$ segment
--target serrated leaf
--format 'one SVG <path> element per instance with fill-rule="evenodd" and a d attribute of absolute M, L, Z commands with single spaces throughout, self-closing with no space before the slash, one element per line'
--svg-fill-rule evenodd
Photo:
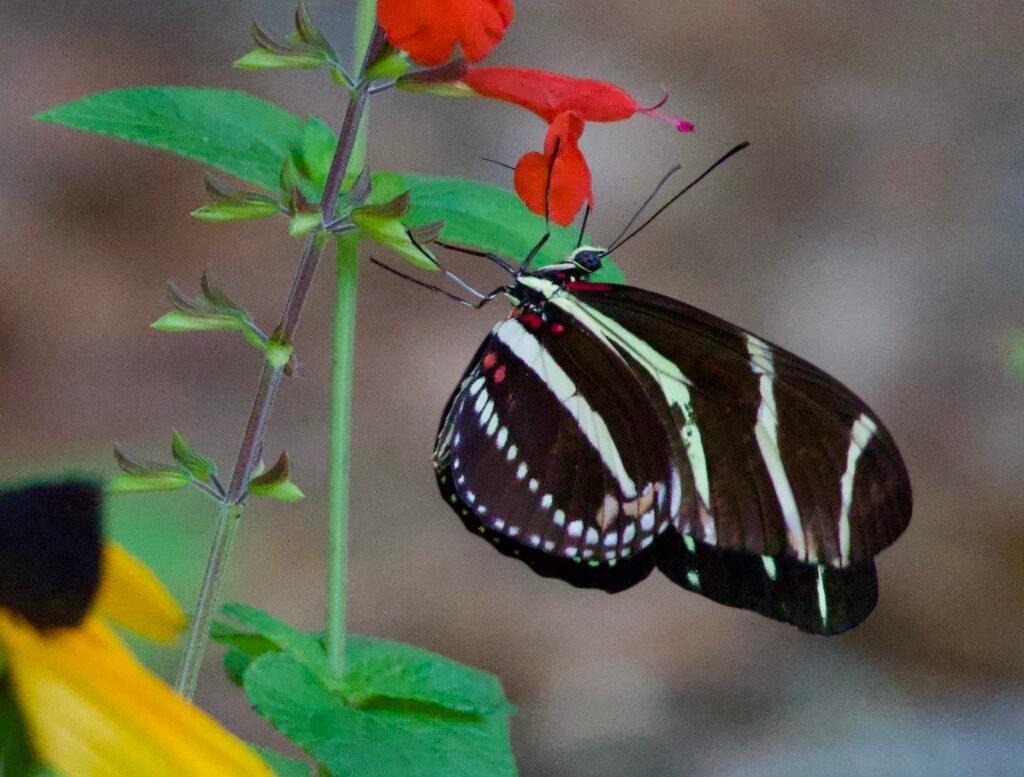
<path fill-rule="evenodd" d="M 254 607 L 239 603 L 228 603 L 222 606 L 222 614 L 250 629 L 257 635 L 267 640 L 282 651 L 311 669 L 318 676 L 329 682 L 332 675 L 324 649 L 316 636 L 299 630 Z"/>
<path fill-rule="evenodd" d="M 313 777 L 312 767 L 308 764 L 293 758 L 286 756 L 264 747 L 252 745 L 253 748 L 272 769 L 278 777 Z"/>
<path fill-rule="evenodd" d="M 493 675 L 465 665 L 441 655 L 406 644 L 353 635 L 347 638 L 345 688 L 352 706 L 362 706 L 384 698 L 413 700 L 469 714 L 488 715 L 496 712 L 511 713 L 513 708 L 506 699 L 500 681 Z"/>
<path fill-rule="evenodd" d="M 240 91 L 181 87 L 139 87 L 97 93 L 37 114 L 34 118 L 86 131 L 101 133 L 192 158 L 269 190 L 276 190 L 282 163 L 291 150 L 300 147 L 307 121 L 266 101 Z"/>
<path fill-rule="evenodd" d="M 340 696 L 329 691 L 308 668 L 290 656 L 272 652 L 255 659 L 246 670 L 244 686 L 251 704 L 261 715 L 333 774 L 366 777 L 512 777 L 517 773 L 509 744 L 507 715 L 498 713 L 484 717 L 408 705 L 356 710 L 345 705 Z"/>
<path fill-rule="evenodd" d="M 384 700 L 409 700 L 468 714 L 486 715 L 498 712 L 513 714 L 514 708 L 506 699 L 499 679 L 491 674 L 465 665 L 441 655 L 406 644 L 350 634 L 346 639 L 346 671 L 341 684 L 350 705 L 356 707 L 371 706 Z M 231 648 L 224 659 L 230 677 L 237 682 L 252 659 L 278 649 L 274 642 L 267 637 L 217 621 L 212 632 L 212 639 Z M 309 634 L 312 638 L 322 643 L 319 635 Z"/>
<path fill-rule="evenodd" d="M 211 459 L 195 450 L 179 432 L 172 430 L 172 455 L 175 460 L 196 479 L 207 483 L 217 472 L 217 467 Z"/>

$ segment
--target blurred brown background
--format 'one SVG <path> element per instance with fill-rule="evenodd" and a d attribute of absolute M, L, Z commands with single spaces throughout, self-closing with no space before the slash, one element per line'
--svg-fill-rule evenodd
<path fill-rule="evenodd" d="M 1024 775 L 1024 441 L 1024 381 L 1009 365 L 1023 323 L 1024 15 L 1015 0 L 874 2 L 519 1 L 516 21 L 490 63 L 537 67 L 615 81 L 646 102 L 670 90 L 669 109 L 698 125 L 691 137 L 649 119 L 588 127 L 582 143 L 594 171 L 596 239 L 609 240 L 665 169 L 677 160 L 694 173 L 742 138 L 754 145 L 659 220 L 618 257 L 629 280 L 709 309 L 804 355 L 843 379 L 875 407 L 903 447 L 915 485 L 916 516 L 906 536 L 880 558 L 881 602 L 875 614 L 853 634 L 826 641 L 683 592 L 656 576 L 615 598 L 536 578 L 465 532 L 436 494 L 429 456 L 440 409 L 477 344 L 501 310 L 473 314 L 365 266 L 361 280 L 354 426 L 351 627 L 359 632 L 414 642 L 498 673 L 520 711 L 512 732 L 524 775 Z M 203 201 L 200 166 L 167 155 L 30 121 L 32 113 L 94 91 L 141 84 L 196 84 L 245 89 L 337 125 L 342 109 L 322 73 L 236 73 L 229 63 L 248 48 L 247 25 L 253 17 L 282 32 L 290 25 L 290 1 L 72 3 L 0 2 L 0 216 L 4 249 L 0 258 L 0 464 L 5 478 L 72 465 L 112 474 L 110 444 L 118 438 L 153 456 L 166 455 L 172 425 L 230 468 L 258 373 L 258 356 L 236 336 L 159 334 L 147 326 L 166 309 L 162 288 L 170 277 L 193 289 L 207 263 L 230 292 L 269 326 L 282 304 L 299 249 L 277 222 L 222 226 L 197 223 L 186 214 Z M 228 592 L 310 629 L 322 625 L 327 381 L 331 267 L 326 264 L 299 333 L 302 376 L 287 383 L 272 419 L 267 450 L 289 449 L 308 501 L 296 507 L 259 503 L 247 512 Z M 461 175 L 509 184 L 507 172 L 479 160 L 483 154 L 511 161 L 542 144 L 543 124 L 525 112 L 500 104 L 387 94 L 371 105 L 373 167 Z M 158 569 L 191 607 L 211 532 L 214 507 L 197 496 L 120 498 L 113 506 L 114 531 Z M 209 660 L 199 701 L 247 737 L 280 744 Z M 309 9 L 342 47 L 347 40 L 349 3 L 312 1 Z M 472 278 L 493 278 L 489 270 L 461 257 L 453 262 Z M 153 657 L 170 672 L 174 654 Z"/>

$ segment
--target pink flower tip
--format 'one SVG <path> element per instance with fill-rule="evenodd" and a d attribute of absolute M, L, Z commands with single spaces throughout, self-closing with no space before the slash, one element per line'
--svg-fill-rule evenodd
<path fill-rule="evenodd" d="M 666 122 L 671 124 L 680 132 L 693 132 L 695 128 L 692 122 L 679 118 L 666 115 L 655 109 L 665 102 L 663 101 L 657 105 L 650 108 L 641 108 L 637 110 L 643 114 Z"/>

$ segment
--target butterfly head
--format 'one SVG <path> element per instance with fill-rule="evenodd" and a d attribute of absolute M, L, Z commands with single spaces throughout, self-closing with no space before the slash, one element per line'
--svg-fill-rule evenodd
<path fill-rule="evenodd" d="M 581 246 L 573 251 L 568 260 L 576 270 L 581 270 L 587 274 L 593 273 L 601 269 L 603 257 L 607 254 L 607 250 L 591 246 Z"/>

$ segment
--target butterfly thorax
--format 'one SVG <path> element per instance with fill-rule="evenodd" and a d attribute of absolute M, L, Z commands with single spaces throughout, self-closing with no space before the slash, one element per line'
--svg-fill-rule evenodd
<path fill-rule="evenodd" d="M 551 299 L 567 290 L 571 291 L 585 286 L 589 289 L 591 276 L 602 268 L 602 259 L 606 252 L 602 249 L 589 246 L 576 248 L 565 261 L 548 265 L 518 277 L 514 285 L 507 289 L 506 293 L 517 308 L 522 308 L 532 313 L 543 314 L 544 307 Z"/>

